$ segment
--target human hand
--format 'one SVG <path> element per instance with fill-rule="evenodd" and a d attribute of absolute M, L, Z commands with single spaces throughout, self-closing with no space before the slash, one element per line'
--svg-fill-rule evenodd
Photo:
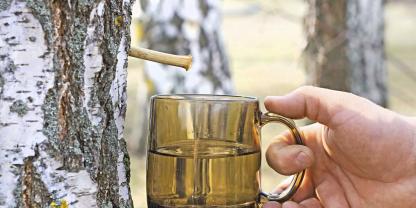
<path fill-rule="evenodd" d="M 282 205 L 277 203 L 267 203 L 263 207 L 295 208 L 300 207 L 323 207 L 336 208 L 341 207 L 364 208 L 401 207 L 416 207 L 416 119 L 403 116 L 383 108 L 363 98 L 347 93 L 312 87 L 302 87 L 287 95 L 280 97 L 266 97 L 265 106 L 269 111 L 294 119 L 307 118 L 319 122 L 299 129 L 304 136 L 305 146 L 295 145 L 290 133 L 285 133 L 269 146 L 266 154 L 267 162 L 273 169 L 282 174 L 287 175 L 293 174 L 306 168 L 306 174 L 301 186 L 290 202 L 286 202 Z"/>

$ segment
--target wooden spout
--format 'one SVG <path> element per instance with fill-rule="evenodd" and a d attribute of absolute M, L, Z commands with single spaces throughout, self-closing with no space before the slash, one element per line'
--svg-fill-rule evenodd
<path fill-rule="evenodd" d="M 130 56 L 142 59 L 156 62 L 164 64 L 176 66 L 184 68 L 187 72 L 189 70 L 192 64 L 192 56 L 188 55 L 188 56 L 175 55 L 156 51 L 148 49 L 135 47 L 131 47 L 129 51 L 129 56 Z"/>

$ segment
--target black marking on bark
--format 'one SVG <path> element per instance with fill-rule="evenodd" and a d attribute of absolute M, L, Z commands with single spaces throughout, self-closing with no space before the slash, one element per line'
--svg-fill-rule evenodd
<path fill-rule="evenodd" d="M 7 127 L 5 126 L 16 125 L 19 123 L 10 122 L 8 123 L 0 123 L 0 126 Z"/>
<path fill-rule="evenodd" d="M 1 73 L 0 74 L 0 99 L 2 97 L 4 84 L 5 84 L 5 81 Z"/>
<path fill-rule="evenodd" d="M 26 17 L 22 17 L 22 19 L 17 21 L 19 23 L 28 23 L 31 21 Z"/>
<path fill-rule="evenodd" d="M 16 100 L 14 99 L 16 98 L 12 97 L 9 96 L 2 99 L 5 101 L 11 101 Z"/>
<path fill-rule="evenodd" d="M 29 109 L 25 102 L 22 101 L 22 100 L 18 100 L 14 102 L 13 103 L 10 107 L 10 112 L 12 112 L 17 113 L 19 117 L 23 117 L 27 112 Z"/>
<path fill-rule="evenodd" d="M 17 91 L 16 92 L 16 93 L 21 94 L 29 93 L 32 91 L 24 90 L 19 90 Z"/>
<path fill-rule="evenodd" d="M 18 51 L 23 52 L 21 51 L 26 51 L 26 49 L 18 49 L 16 50 L 12 49 L 12 51 Z M 18 64 L 21 66 L 28 66 L 28 64 Z"/>
<path fill-rule="evenodd" d="M 11 4 L 12 0 L 1 0 L 0 3 L 0 12 L 5 10 L 9 9 L 9 8 Z"/>
<path fill-rule="evenodd" d="M 48 48 L 47 52 L 46 52 L 40 56 L 38 57 L 41 58 L 42 58 L 42 59 L 46 57 L 46 56 L 50 54 L 50 52 Z"/>
<path fill-rule="evenodd" d="M 16 69 L 17 68 L 13 61 L 13 60 L 8 57 L 6 57 L 8 63 L 6 67 L 6 71 L 9 72 L 14 72 Z"/>
<path fill-rule="evenodd" d="M 15 40 L 17 38 L 14 36 L 10 36 L 12 37 L 8 37 L 4 39 L 7 43 L 8 42 L 12 40 Z"/>
<path fill-rule="evenodd" d="M 36 84 L 36 85 L 39 89 L 42 85 L 43 87 L 43 82 L 41 81 L 37 81 Z"/>
<path fill-rule="evenodd" d="M 32 36 L 30 36 L 29 39 L 29 41 L 34 42 L 36 41 L 36 37 Z"/>
<path fill-rule="evenodd" d="M 20 45 L 20 43 L 8 43 L 8 45 L 13 47 L 14 46 Z"/>

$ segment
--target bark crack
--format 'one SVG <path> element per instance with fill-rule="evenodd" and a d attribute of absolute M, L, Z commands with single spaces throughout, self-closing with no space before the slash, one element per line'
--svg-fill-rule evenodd
<path fill-rule="evenodd" d="M 49 205 L 52 201 L 51 195 L 42 180 L 38 172 L 37 173 L 33 163 L 39 156 L 38 149 L 38 146 L 35 147 L 35 155 L 26 158 L 24 162 L 23 169 L 22 183 L 23 191 L 22 189 L 23 207 L 44 207 L 45 203 Z"/>

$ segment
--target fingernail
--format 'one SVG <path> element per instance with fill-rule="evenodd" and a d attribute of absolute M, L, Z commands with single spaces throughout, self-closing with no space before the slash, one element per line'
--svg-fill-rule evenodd
<path fill-rule="evenodd" d="M 300 152 L 297 156 L 296 160 L 299 165 L 303 167 L 306 167 L 310 165 L 311 159 L 306 153 L 302 152 Z"/>

